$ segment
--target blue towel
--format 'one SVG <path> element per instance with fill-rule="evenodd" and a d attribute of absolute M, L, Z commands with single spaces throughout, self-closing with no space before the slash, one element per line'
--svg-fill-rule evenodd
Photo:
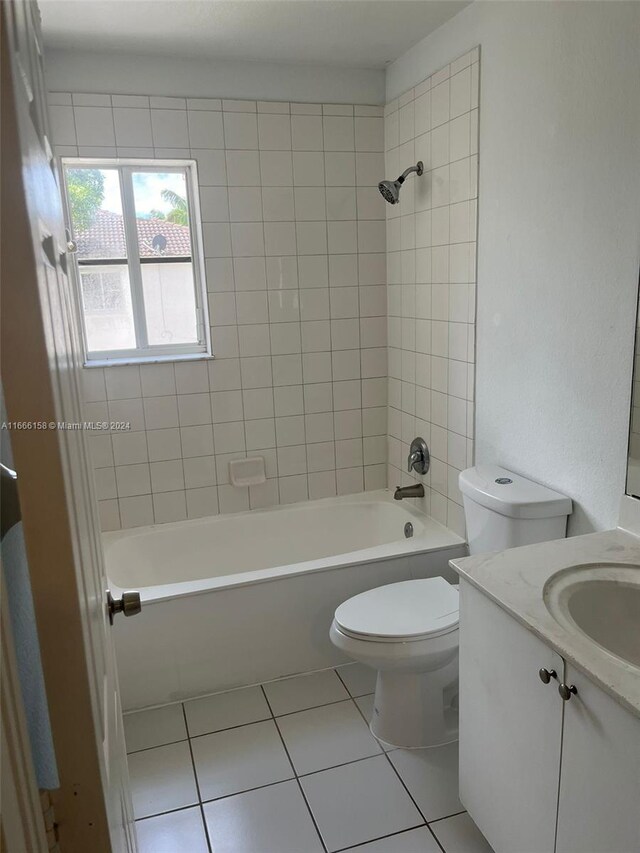
<path fill-rule="evenodd" d="M 26 552 L 21 522 L 14 525 L 5 535 L 1 544 L 2 559 L 5 579 L 5 586 L 16 655 L 18 673 L 25 709 L 27 725 L 38 787 L 50 790 L 59 787 L 59 781 L 45 689 Z"/>

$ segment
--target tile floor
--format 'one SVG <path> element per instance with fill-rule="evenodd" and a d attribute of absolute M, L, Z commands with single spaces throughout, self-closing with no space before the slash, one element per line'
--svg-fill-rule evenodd
<path fill-rule="evenodd" d="M 125 716 L 128 757 L 140 853 L 332 853 L 355 849 L 364 853 L 491 853 L 491 849 L 458 801 L 457 744 L 428 750 L 385 749 L 369 732 L 368 721 L 372 706 L 376 673 L 358 663 L 131 714 Z"/>

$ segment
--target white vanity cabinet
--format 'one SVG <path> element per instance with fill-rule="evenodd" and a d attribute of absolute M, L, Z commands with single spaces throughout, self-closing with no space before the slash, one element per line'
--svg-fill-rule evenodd
<path fill-rule="evenodd" d="M 561 673 L 563 660 L 478 590 L 462 579 L 460 586 L 460 798 L 496 853 L 553 853 L 554 847 L 562 730 L 562 704 L 554 678 L 547 686 L 541 682 L 538 673 L 541 668 Z"/>
<path fill-rule="evenodd" d="M 556 853 L 638 853 L 640 849 L 640 719 L 633 715 L 568 663 L 565 670 L 565 683 L 576 687 L 578 693 L 566 702 L 562 702 L 564 715 Z"/>
<path fill-rule="evenodd" d="M 640 720 L 570 666 L 555 652 L 482 593 L 462 579 L 460 593 L 460 798 L 496 853 L 640 853 Z M 558 691 L 559 684 L 575 685 L 577 692 L 564 702 Z M 548 684 L 541 679 L 540 669 L 549 672 Z"/>

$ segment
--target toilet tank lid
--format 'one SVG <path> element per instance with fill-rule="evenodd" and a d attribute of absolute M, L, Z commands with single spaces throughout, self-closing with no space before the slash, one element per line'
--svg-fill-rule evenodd
<path fill-rule="evenodd" d="M 495 465 L 480 465 L 462 471 L 459 476 L 459 486 L 462 492 L 477 503 L 500 514 L 514 518 L 546 518 L 570 515 L 572 511 L 571 499 L 542 485 Z"/>

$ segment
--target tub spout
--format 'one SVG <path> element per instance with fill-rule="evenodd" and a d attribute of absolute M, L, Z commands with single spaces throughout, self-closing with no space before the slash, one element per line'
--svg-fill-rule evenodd
<path fill-rule="evenodd" d="M 422 483 L 418 483 L 414 485 L 403 487 L 397 487 L 394 493 L 394 500 L 402 500 L 406 498 L 420 498 L 425 496 L 425 491 Z"/>

